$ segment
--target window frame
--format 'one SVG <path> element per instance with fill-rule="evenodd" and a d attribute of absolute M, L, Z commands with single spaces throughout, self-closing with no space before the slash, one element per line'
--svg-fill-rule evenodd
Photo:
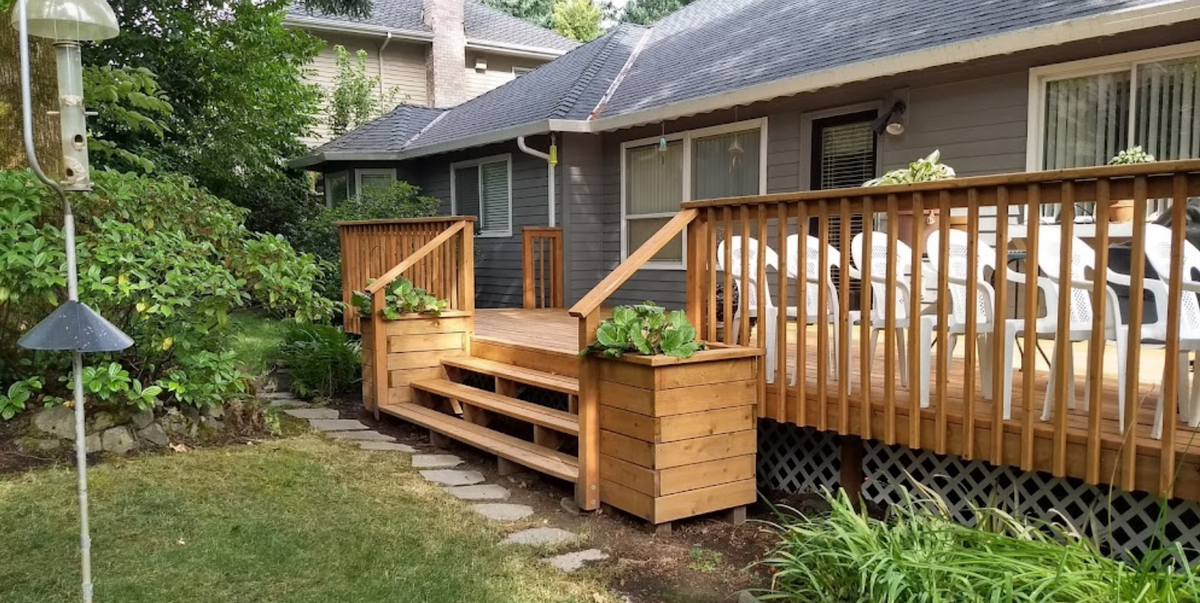
<path fill-rule="evenodd" d="M 529 67 L 513 65 L 511 69 L 512 73 L 514 79 L 531 72 L 537 68 L 535 67 Z"/>
<path fill-rule="evenodd" d="M 451 204 L 451 215 L 458 215 L 457 196 L 455 172 L 459 169 L 474 167 L 477 169 L 477 183 L 480 188 L 479 193 L 480 205 L 479 210 L 480 214 L 484 213 L 482 188 L 483 184 L 481 165 L 504 162 L 506 166 L 507 204 L 507 224 L 505 229 L 481 230 L 476 236 L 480 238 L 508 238 L 513 236 L 513 196 L 512 192 L 513 180 L 512 157 L 511 153 L 495 155 L 450 163 L 449 171 Z M 482 214 L 477 222 L 482 224 Z"/>
<path fill-rule="evenodd" d="M 345 198 L 343 201 L 351 199 L 351 186 L 350 169 L 341 169 L 323 173 L 324 198 L 326 207 L 333 207 L 335 203 L 332 198 L 332 189 L 330 186 L 330 177 L 335 174 L 344 174 L 345 178 Z"/>
<path fill-rule="evenodd" d="M 1200 58 L 1200 42 L 1185 43 L 1031 68 L 1029 72 L 1027 128 L 1026 170 L 1031 172 L 1044 170 L 1045 137 L 1046 85 L 1051 82 L 1123 71 L 1131 74 L 1131 81 L 1136 85 L 1139 66 L 1160 62 L 1191 58 Z M 1132 116 L 1127 126 L 1130 142 L 1134 144 L 1136 121 Z M 1130 113 L 1136 115 L 1138 98 L 1136 94 L 1131 94 Z"/>
<path fill-rule="evenodd" d="M 745 120 L 709 127 L 670 133 L 664 136 L 668 142 L 683 141 L 682 168 L 682 178 L 683 186 L 682 203 L 693 201 L 692 164 L 692 141 L 697 138 L 745 131 L 758 130 L 760 138 L 759 195 L 766 194 L 767 186 L 768 117 Z M 662 136 L 655 136 L 627 141 L 620 143 L 620 258 L 623 263 L 628 258 L 628 228 L 630 219 L 673 218 L 679 211 L 644 214 L 628 214 L 627 165 L 628 149 L 658 144 Z M 682 270 L 686 268 L 687 242 L 686 228 L 683 235 L 683 259 L 679 261 L 648 261 L 642 268 L 652 270 Z"/>
<path fill-rule="evenodd" d="M 354 186 L 353 191 L 355 195 L 361 194 L 363 190 L 362 181 L 362 176 L 377 176 L 386 175 L 392 178 L 393 183 L 397 181 L 397 170 L 394 168 L 356 168 L 353 170 L 354 176 L 353 182 Z"/>

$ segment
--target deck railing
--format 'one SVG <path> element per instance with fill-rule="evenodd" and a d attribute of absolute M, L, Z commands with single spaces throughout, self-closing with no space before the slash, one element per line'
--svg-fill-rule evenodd
<path fill-rule="evenodd" d="M 767 362 L 762 363 L 760 416 L 846 435 L 1082 479 L 1090 483 L 1200 499 L 1200 479 L 1176 476 L 1198 471 L 1189 422 L 1200 386 L 1189 392 L 1187 353 L 1197 351 L 1192 328 L 1200 260 L 1185 252 L 1188 197 L 1200 197 L 1200 160 L 968 178 L 926 184 L 806 192 L 693 202 L 571 310 L 580 320 L 580 345 L 594 337 L 600 304 L 663 246 L 686 230 L 687 311 L 705 340 L 766 348 Z M 1147 233 L 1145 211 L 1135 211 L 1133 224 L 1109 225 L 1107 207 L 1131 199 L 1139 210 L 1154 202 L 1169 208 L 1170 226 Z M 951 232 L 951 221 L 903 220 L 931 209 L 955 217 L 961 232 Z M 1075 223 L 1076 203 L 1095 203 L 1095 224 Z M 1060 224 L 1025 220 L 1053 204 Z M 586 378 L 581 378 L 581 419 L 588 398 Z M 1147 262 L 1160 262 L 1161 278 L 1148 271 Z M 866 234 L 851 232 L 852 224 L 862 224 Z M 1123 369 L 1109 368 L 1115 356 Z"/>
<path fill-rule="evenodd" d="M 564 303 L 563 298 L 563 240 L 561 228 L 545 227 L 525 227 L 522 231 L 523 305 L 525 309 L 562 308 Z"/>
<path fill-rule="evenodd" d="M 359 318 L 351 303 L 352 292 L 366 290 L 369 282 L 390 274 L 389 283 L 400 275 L 394 268 L 404 264 L 404 276 L 439 299 L 448 300 L 450 310 L 466 310 L 474 308 L 474 262 L 473 239 L 474 217 L 449 216 L 432 218 L 338 222 L 342 264 L 342 291 L 345 304 L 344 329 L 351 333 L 361 333 Z M 445 241 L 421 254 L 417 253 L 434 240 L 444 236 L 452 228 L 456 234 L 453 242 Z"/>

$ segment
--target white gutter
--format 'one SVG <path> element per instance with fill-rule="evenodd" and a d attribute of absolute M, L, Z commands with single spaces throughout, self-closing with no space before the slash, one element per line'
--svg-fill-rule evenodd
<path fill-rule="evenodd" d="M 388 31 L 386 36 L 378 51 L 378 66 L 379 88 L 380 99 L 384 98 L 385 92 L 384 69 L 384 51 L 390 43 L 393 37 L 392 32 Z"/>
<path fill-rule="evenodd" d="M 429 32 L 399 29 L 367 24 L 305 16 L 288 16 L 283 21 L 284 25 L 326 32 L 378 36 L 390 36 L 402 40 L 422 42 L 432 42 L 433 34 Z"/>
<path fill-rule="evenodd" d="M 517 139 L 518 148 L 523 152 L 527 154 L 541 159 L 547 162 L 548 178 L 548 226 L 552 228 L 556 226 L 555 188 L 555 167 L 549 154 L 538 151 L 531 148 L 526 145 L 525 136 L 519 136 Z"/>
<path fill-rule="evenodd" d="M 552 60 L 566 54 L 567 51 L 547 48 L 514 44 L 470 38 L 466 42 L 466 49 L 501 55 L 546 60 Z"/>

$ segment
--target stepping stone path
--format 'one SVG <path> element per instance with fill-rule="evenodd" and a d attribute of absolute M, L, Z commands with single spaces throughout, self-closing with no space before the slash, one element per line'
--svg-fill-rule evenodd
<path fill-rule="evenodd" d="M 484 477 L 480 472 L 471 470 L 466 471 L 441 469 L 439 470 L 428 470 L 420 471 L 420 475 L 428 481 L 447 486 L 465 486 L 479 484 L 485 481 Z"/>
<path fill-rule="evenodd" d="M 357 420 L 347 419 L 310 419 L 309 422 L 314 429 L 324 432 L 353 431 L 364 431 L 369 429 L 369 427 Z"/>
<path fill-rule="evenodd" d="M 569 531 L 558 528 L 546 527 L 540 527 L 524 530 L 510 535 L 501 543 L 507 545 L 548 546 L 573 542 L 579 539 L 579 536 Z"/>
<path fill-rule="evenodd" d="M 492 484 L 476 485 L 452 487 L 446 489 L 450 494 L 462 500 L 505 500 L 509 498 L 510 492 L 505 488 L 501 486 Z"/>
<path fill-rule="evenodd" d="M 416 449 L 409 445 L 391 442 L 375 441 L 360 441 L 359 444 L 360 449 L 370 451 L 387 451 L 407 453 L 411 454 L 416 452 Z"/>
<path fill-rule="evenodd" d="M 490 520 L 508 522 L 521 520 L 533 515 L 534 512 L 531 506 L 516 504 L 486 503 L 472 505 L 474 510 Z"/>
<path fill-rule="evenodd" d="M 597 549 L 588 549 L 555 556 L 544 560 L 548 564 L 566 573 L 572 573 L 581 569 L 589 562 L 607 560 L 610 556 Z"/>
<path fill-rule="evenodd" d="M 431 455 L 416 455 L 412 457 L 412 467 L 418 469 L 452 468 L 456 467 L 464 462 L 462 459 L 454 455 L 437 454 Z"/>
<path fill-rule="evenodd" d="M 286 414 L 297 418 L 309 420 L 318 419 L 337 419 L 339 415 L 338 411 L 334 409 L 324 408 L 299 408 L 284 411 Z"/>

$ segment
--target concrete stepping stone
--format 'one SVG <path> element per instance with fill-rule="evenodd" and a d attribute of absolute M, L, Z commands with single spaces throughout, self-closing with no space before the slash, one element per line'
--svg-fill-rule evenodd
<path fill-rule="evenodd" d="M 454 455 L 442 454 L 427 454 L 413 456 L 412 461 L 413 468 L 420 469 L 438 469 L 445 468 L 447 469 L 456 467 L 464 462 L 462 459 Z"/>
<path fill-rule="evenodd" d="M 337 419 L 339 415 L 338 411 L 334 409 L 324 408 L 299 408 L 283 411 L 288 415 L 298 418 L 311 420 L 316 419 Z"/>
<path fill-rule="evenodd" d="M 359 444 L 360 449 L 370 451 L 386 451 L 408 453 L 415 453 L 416 449 L 409 445 L 391 442 L 377 441 L 361 441 Z"/>
<path fill-rule="evenodd" d="M 420 475 L 428 481 L 447 486 L 465 486 L 479 484 L 485 481 L 484 477 L 479 471 L 468 470 L 439 469 L 420 471 Z"/>
<path fill-rule="evenodd" d="M 294 398 L 279 398 L 271 401 L 268 407 L 279 408 L 307 408 L 312 405 L 308 403 Z"/>
<path fill-rule="evenodd" d="M 350 440 L 362 441 L 395 442 L 395 438 L 387 435 L 372 431 L 335 431 L 331 432 L 323 432 L 327 437 Z"/>
<path fill-rule="evenodd" d="M 579 536 L 569 531 L 558 528 L 548 527 L 539 527 L 525 530 L 509 535 L 501 544 L 513 544 L 533 546 L 547 546 L 573 542 L 579 539 Z"/>
<path fill-rule="evenodd" d="M 289 391 L 277 391 L 275 392 L 267 392 L 259 393 L 258 396 L 259 398 L 275 400 L 276 399 L 280 399 L 295 398 Z"/>
<path fill-rule="evenodd" d="M 357 420 L 349 419 L 310 419 L 309 422 L 312 427 L 317 430 L 326 432 L 343 431 L 368 430 L 369 427 Z"/>
<path fill-rule="evenodd" d="M 446 488 L 449 493 L 459 499 L 472 501 L 481 500 L 507 500 L 511 493 L 505 488 L 501 486 L 493 484 L 482 484 L 480 485 L 473 485 L 452 487 Z"/>
<path fill-rule="evenodd" d="M 534 512 L 531 506 L 518 504 L 492 503 L 483 503 L 473 505 L 474 510 L 488 519 L 495 521 L 518 521 L 533 515 Z"/>
<path fill-rule="evenodd" d="M 572 573 L 581 569 L 589 562 L 601 561 L 609 558 L 609 555 L 597 549 L 588 549 L 555 556 L 542 560 L 550 565 L 566 573 Z"/>

